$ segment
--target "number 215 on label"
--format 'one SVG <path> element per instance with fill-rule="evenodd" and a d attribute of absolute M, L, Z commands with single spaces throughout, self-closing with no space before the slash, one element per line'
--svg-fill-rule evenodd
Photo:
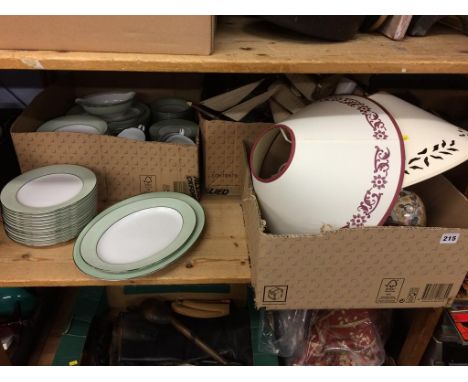
<path fill-rule="evenodd" d="M 457 243 L 459 239 L 460 233 L 445 233 L 441 236 L 440 243 L 441 244 L 453 244 Z"/>

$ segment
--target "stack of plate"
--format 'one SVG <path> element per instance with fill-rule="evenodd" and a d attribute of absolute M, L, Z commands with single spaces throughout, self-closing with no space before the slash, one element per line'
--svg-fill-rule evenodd
<path fill-rule="evenodd" d="M 143 276 L 164 268 L 179 258 L 196 242 L 202 231 L 205 219 L 204 212 L 200 204 L 192 198 L 184 194 L 172 192 L 156 192 L 136 196 L 120 202 L 105 210 L 95 217 L 83 230 L 75 242 L 73 254 L 75 263 L 82 272 L 97 278 L 107 280 L 123 280 Z"/>
<path fill-rule="evenodd" d="M 117 135 L 125 129 L 133 127 L 138 127 L 139 125 L 148 126 L 151 116 L 151 112 L 148 106 L 141 102 L 135 102 L 128 110 L 121 114 L 103 115 L 99 117 L 107 122 L 108 130 L 108 134 L 113 135 Z M 86 112 L 81 105 L 75 105 L 68 111 L 67 115 L 86 115 Z"/>
<path fill-rule="evenodd" d="M 53 165 L 32 170 L 21 175 L 9 182 L 3 189 L 0 196 L 4 226 L 7 234 L 14 241 L 31 246 L 48 246 L 68 241 L 76 237 L 86 224 L 97 214 L 97 184 L 95 174 L 87 168 L 74 165 Z"/>

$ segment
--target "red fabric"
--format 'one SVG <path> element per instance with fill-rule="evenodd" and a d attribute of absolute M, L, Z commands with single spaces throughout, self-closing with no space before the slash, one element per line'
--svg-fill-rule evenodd
<path fill-rule="evenodd" d="M 378 318 L 374 311 L 366 310 L 334 310 L 320 312 L 317 322 L 311 328 L 305 350 L 303 355 L 291 362 L 296 365 L 326 365 L 330 366 L 335 365 L 378 365 L 382 364 L 385 358 L 385 354 L 378 325 L 375 324 Z"/>

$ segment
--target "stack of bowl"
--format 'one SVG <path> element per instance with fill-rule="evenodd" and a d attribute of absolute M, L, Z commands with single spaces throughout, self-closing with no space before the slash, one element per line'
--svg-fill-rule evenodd
<path fill-rule="evenodd" d="M 6 233 L 13 240 L 22 244 L 32 246 L 48 246 L 68 241 L 76 237 L 86 225 L 97 214 L 97 186 L 95 174 L 87 168 L 74 165 L 52 165 L 31 170 L 11 180 L 1 191 L 0 198 L 3 220 Z"/>

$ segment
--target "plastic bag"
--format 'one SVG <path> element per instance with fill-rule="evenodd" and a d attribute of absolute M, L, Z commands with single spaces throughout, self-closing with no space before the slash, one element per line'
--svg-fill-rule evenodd
<path fill-rule="evenodd" d="M 317 311 L 307 310 L 292 310 L 270 311 L 262 310 L 260 316 L 260 331 L 259 351 L 265 352 L 283 357 L 293 357 L 302 354 L 306 343 L 307 335 L 310 331 L 310 327 L 315 321 L 317 315 Z"/>
<path fill-rule="evenodd" d="M 375 310 L 331 310 L 319 312 L 315 325 L 311 326 L 302 355 L 286 361 L 291 365 L 351 365 L 362 366 L 381 365 L 385 360 L 385 354 L 384 343 L 388 335 L 390 318 L 387 312 Z"/>

